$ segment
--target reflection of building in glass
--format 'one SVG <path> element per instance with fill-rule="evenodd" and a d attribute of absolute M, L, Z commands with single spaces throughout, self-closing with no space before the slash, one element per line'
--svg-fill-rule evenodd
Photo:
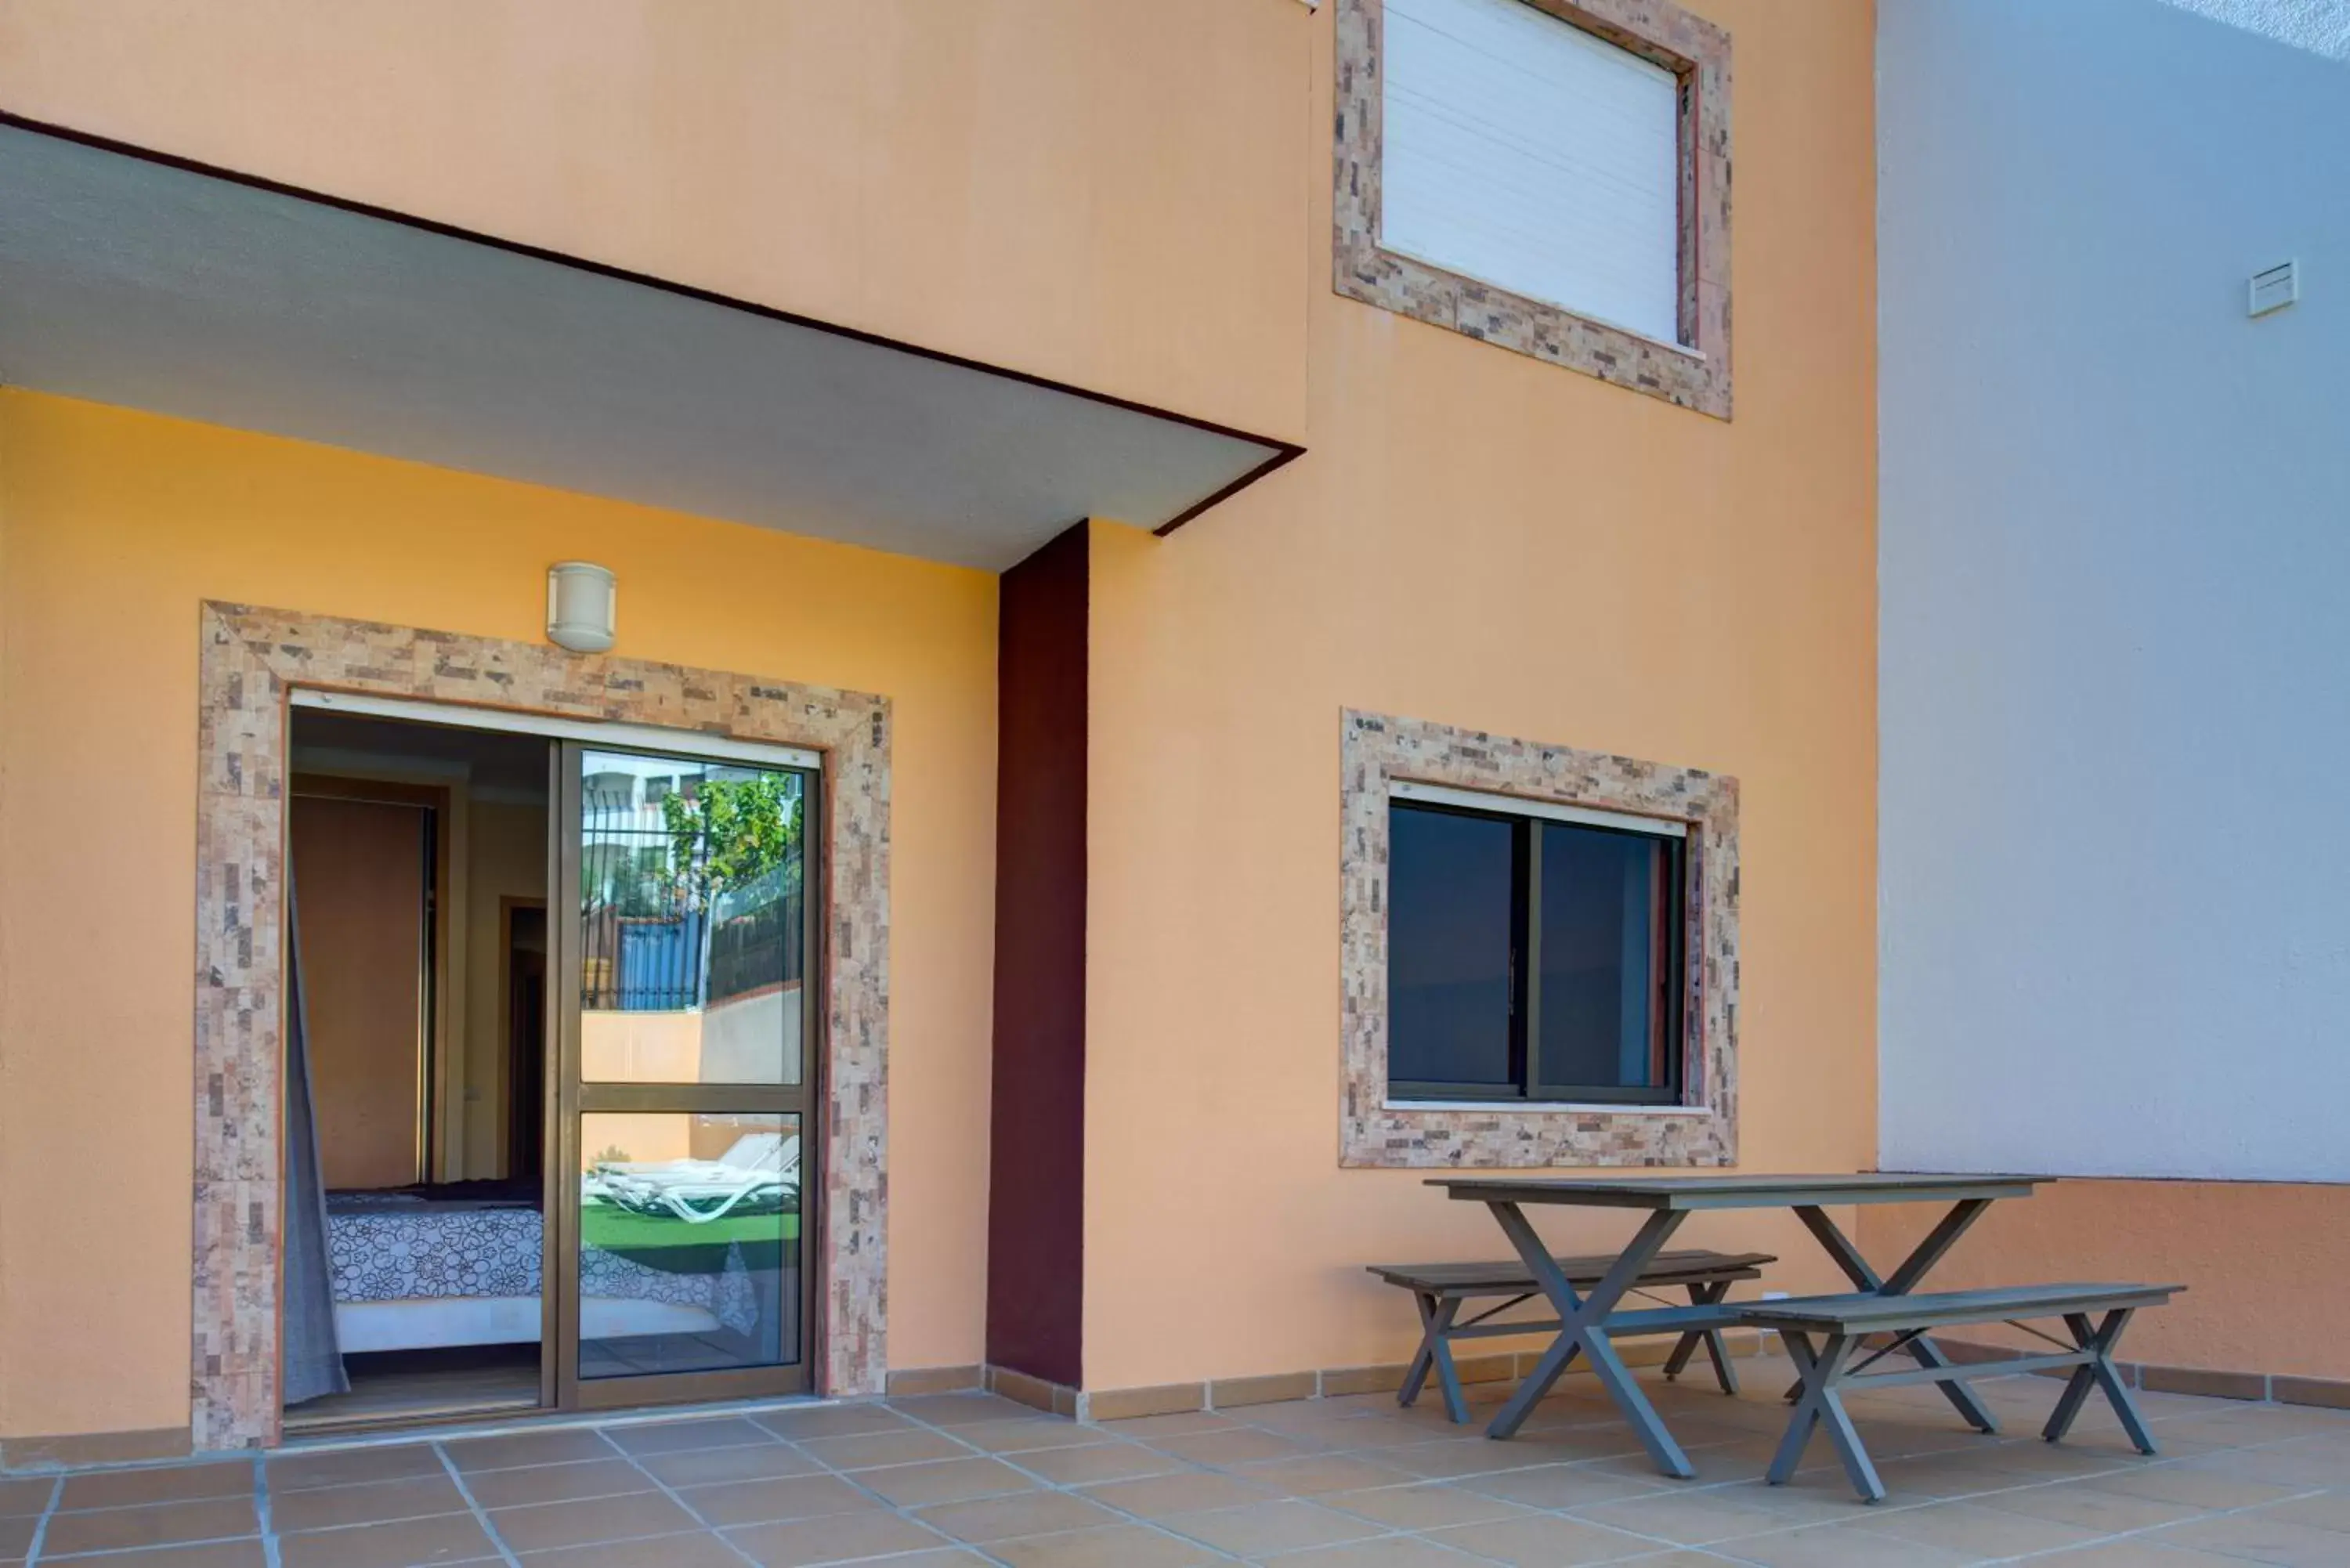
<path fill-rule="evenodd" d="M 802 978 L 802 786 L 797 775 L 646 756 L 596 754 L 582 780 L 581 893 L 583 912 L 582 1001 L 590 1010 L 638 1012 L 694 1009 L 778 991 Z"/>

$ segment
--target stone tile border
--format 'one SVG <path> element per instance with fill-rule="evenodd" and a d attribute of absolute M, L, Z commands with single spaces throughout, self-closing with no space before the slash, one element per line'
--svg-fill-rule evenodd
<path fill-rule="evenodd" d="M 886 1085 L 889 986 L 889 732 L 887 699 L 662 663 L 569 653 L 555 647 L 212 602 L 202 609 L 197 823 L 192 1441 L 197 1451 L 274 1444 L 278 1440 L 283 877 L 290 690 L 306 687 L 677 729 L 686 747 L 695 732 L 806 747 L 825 753 L 827 851 L 824 1186 L 817 1387 L 835 1396 L 882 1393 L 886 1363 Z"/>
<path fill-rule="evenodd" d="M 1380 243 L 1383 0 L 1336 0 L 1334 190 L 1334 288 L 1338 294 L 1726 420 L 1732 416 L 1731 298 L 1731 48 L 1728 32 L 1667 0 L 1523 0 L 1528 4 L 1673 71 L 1680 82 L 1681 113 L 1679 346 L 1668 345 L 1383 248 Z"/>
<path fill-rule="evenodd" d="M 1736 1033 L 1739 978 L 1737 781 L 1723 775 L 1350 710 L 1342 726 L 1340 1165 L 1350 1167 L 1499 1168 L 1559 1166 L 1716 1167 L 1736 1162 Z M 1388 1106 L 1388 881 L 1390 784 L 1401 779 L 1690 823 L 1687 952 L 1690 956 L 1683 1045 L 1684 1105 L 1678 1108 L 1419 1109 Z"/>

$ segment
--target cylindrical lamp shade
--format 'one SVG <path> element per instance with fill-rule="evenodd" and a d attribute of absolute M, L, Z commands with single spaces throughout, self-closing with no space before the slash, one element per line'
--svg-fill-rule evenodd
<path fill-rule="evenodd" d="M 610 570 L 588 562 L 559 562 L 548 569 L 547 634 L 551 642 L 577 653 L 601 653 L 612 648 L 616 634 L 617 578 Z"/>

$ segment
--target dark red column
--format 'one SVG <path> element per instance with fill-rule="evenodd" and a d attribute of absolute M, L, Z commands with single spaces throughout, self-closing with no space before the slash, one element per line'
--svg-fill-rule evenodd
<path fill-rule="evenodd" d="M 1000 597 L 998 785 L 987 1353 L 989 1363 L 1073 1387 L 1082 1385 L 1089 553 L 1087 525 L 1079 523 L 1003 575 Z"/>

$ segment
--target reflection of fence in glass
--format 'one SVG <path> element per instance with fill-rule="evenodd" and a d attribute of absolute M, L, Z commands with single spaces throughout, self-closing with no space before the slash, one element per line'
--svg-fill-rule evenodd
<path fill-rule="evenodd" d="M 627 772 L 594 772 L 582 783 L 582 1005 L 597 1011 L 671 1011 L 707 1006 L 789 984 L 802 979 L 804 930 L 799 780 L 789 775 L 726 769 L 723 774 L 686 765 L 674 775 L 644 777 Z"/>

